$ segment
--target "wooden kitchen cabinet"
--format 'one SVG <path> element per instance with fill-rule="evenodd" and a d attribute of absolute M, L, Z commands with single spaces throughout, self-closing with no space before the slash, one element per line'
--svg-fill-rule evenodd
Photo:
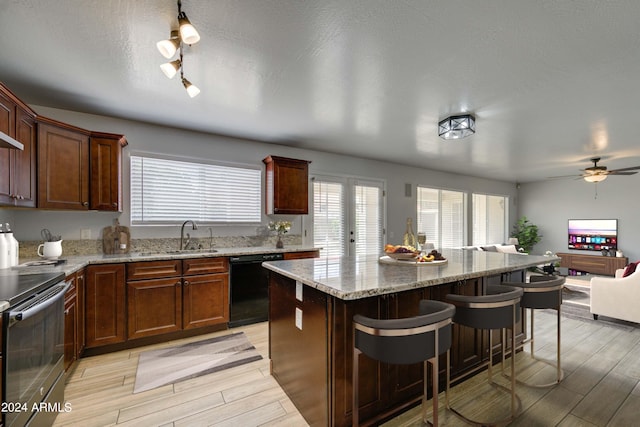
<path fill-rule="evenodd" d="M 35 207 L 37 198 L 36 191 L 36 139 L 35 113 L 17 98 L 4 86 L 0 83 L 0 130 L 23 144 L 24 150 L 5 148 L 0 148 L 0 205 L 5 205 L 25 207 Z"/>
<path fill-rule="evenodd" d="M 85 295 L 86 291 L 85 280 L 85 270 L 83 269 L 75 272 L 75 281 L 77 297 L 76 296 L 77 314 L 78 319 L 76 323 L 77 327 L 76 348 L 76 359 L 80 358 L 85 348 L 86 341 L 85 340 Z"/>
<path fill-rule="evenodd" d="M 163 260 L 161 261 L 150 261 L 127 263 L 127 299 L 128 339 L 134 339 L 182 330 L 182 264 L 180 260 Z"/>
<path fill-rule="evenodd" d="M 89 133 L 81 129 L 59 122 L 50 119 L 40 118 L 38 126 L 38 200 L 37 207 L 44 208 L 78 210 L 89 210 Z"/>
<path fill-rule="evenodd" d="M 311 258 L 315 258 L 319 257 L 319 251 L 315 250 L 313 251 L 291 252 L 287 252 L 283 254 L 283 259 L 286 260 L 302 259 Z"/>
<path fill-rule="evenodd" d="M 86 268 L 85 314 L 86 318 L 85 325 L 86 347 L 90 348 L 104 345 L 124 342 L 126 338 L 126 317 L 125 264 L 105 264 L 103 265 L 91 265 Z"/>
<path fill-rule="evenodd" d="M 90 204 L 89 209 L 93 210 L 110 211 L 122 211 L 122 188 L 121 153 L 122 149 L 127 143 L 125 138 L 121 135 L 93 132 L 90 138 Z"/>
<path fill-rule="evenodd" d="M 229 320 L 229 297 L 228 258 L 223 257 L 177 260 L 155 261 L 131 263 L 127 265 L 127 298 L 128 340 L 218 324 L 226 324 Z"/>
<path fill-rule="evenodd" d="M 79 330 L 78 329 L 78 321 L 79 317 L 78 312 L 77 296 L 76 277 L 75 273 L 70 276 L 66 277 L 66 281 L 71 284 L 65 295 L 64 312 L 64 368 L 66 372 L 78 357 L 78 351 L 77 347 Z"/>
<path fill-rule="evenodd" d="M 182 330 L 182 281 L 180 277 L 175 278 L 152 279 L 133 281 L 127 281 L 127 294 L 128 340 Z"/>
<path fill-rule="evenodd" d="M 190 329 L 219 324 L 226 324 L 229 320 L 229 277 L 228 273 L 221 273 L 217 274 L 213 274 L 190 276 L 184 276 L 183 281 L 183 329 Z"/>
<path fill-rule="evenodd" d="M 266 192 L 265 196 L 266 206 L 266 214 L 284 214 L 293 215 L 308 214 L 308 197 L 309 193 L 308 188 L 309 184 L 308 179 L 308 166 L 310 161 L 286 158 L 275 156 L 269 156 L 262 160 L 266 166 Z"/>

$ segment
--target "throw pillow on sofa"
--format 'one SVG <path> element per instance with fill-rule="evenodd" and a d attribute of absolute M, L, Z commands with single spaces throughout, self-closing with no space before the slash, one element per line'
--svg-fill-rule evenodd
<path fill-rule="evenodd" d="M 626 266 L 625 270 L 622 277 L 626 277 L 632 274 L 636 271 L 637 266 L 640 262 L 639 260 L 638 262 L 632 263 Z"/>

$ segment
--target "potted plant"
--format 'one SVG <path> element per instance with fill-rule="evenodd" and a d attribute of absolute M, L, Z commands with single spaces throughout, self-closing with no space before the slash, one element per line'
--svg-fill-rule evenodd
<path fill-rule="evenodd" d="M 542 237 L 539 233 L 538 226 L 529 222 L 525 215 L 516 221 L 518 222 L 514 226 L 512 236 L 518 239 L 518 242 L 520 246 L 525 252 L 530 253 L 534 245 L 540 241 Z"/>
<path fill-rule="evenodd" d="M 276 248 L 283 248 L 282 235 L 286 233 L 290 230 L 291 226 L 291 222 L 287 221 L 278 221 L 276 222 L 270 222 L 268 226 L 269 229 L 277 232 L 278 239 L 276 243 Z"/>

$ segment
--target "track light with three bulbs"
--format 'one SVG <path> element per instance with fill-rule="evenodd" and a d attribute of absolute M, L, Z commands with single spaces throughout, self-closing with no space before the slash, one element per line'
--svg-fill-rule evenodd
<path fill-rule="evenodd" d="M 158 50 L 165 58 L 170 59 L 174 57 L 178 51 L 180 58 L 163 64 L 160 67 L 162 71 L 168 78 L 172 79 L 179 71 L 182 83 L 190 97 L 195 97 L 200 93 L 200 89 L 184 77 L 183 44 L 191 45 L 196 43 L 200 40 L 200 36 L 197 31 L 181 8 L 181 0 L 177 0 L 178 10 L 178 18 L 179 29 L 171 31 L 170 38 L 165 40 L 159 41 L 156 45 Z"/>

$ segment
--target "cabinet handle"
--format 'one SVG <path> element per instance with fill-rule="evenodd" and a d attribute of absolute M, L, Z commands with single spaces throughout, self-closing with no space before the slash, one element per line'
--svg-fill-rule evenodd
<path fill-rule="evenodd" d="M 191 283 L 187 280 L 184 280 L 184 285 L 186 286 L 190 284 Z"/>
<path fill-rule="evenodd" d="M 118 206 L 116 202 L 113 202 L 112 204 L 112 208 L 113 206 L 114 208 Z"/>
<path fill-rule="evenodd" d="M 82 202 L 83 207 L 84 206 L 88 206 L 89 203 L 85 201 L 86 202 Z"/>
<path fill-rule="evenodd" d="M 177 281 L 175 284 L 175 286 L 179 286 L 183 283 L 181 281 Z"/>
<path fill-rule="evenodd" d="M 69 313 L 69 309 L 66 309 L 65 311 L 65 315 L 68 315 Z"/>

